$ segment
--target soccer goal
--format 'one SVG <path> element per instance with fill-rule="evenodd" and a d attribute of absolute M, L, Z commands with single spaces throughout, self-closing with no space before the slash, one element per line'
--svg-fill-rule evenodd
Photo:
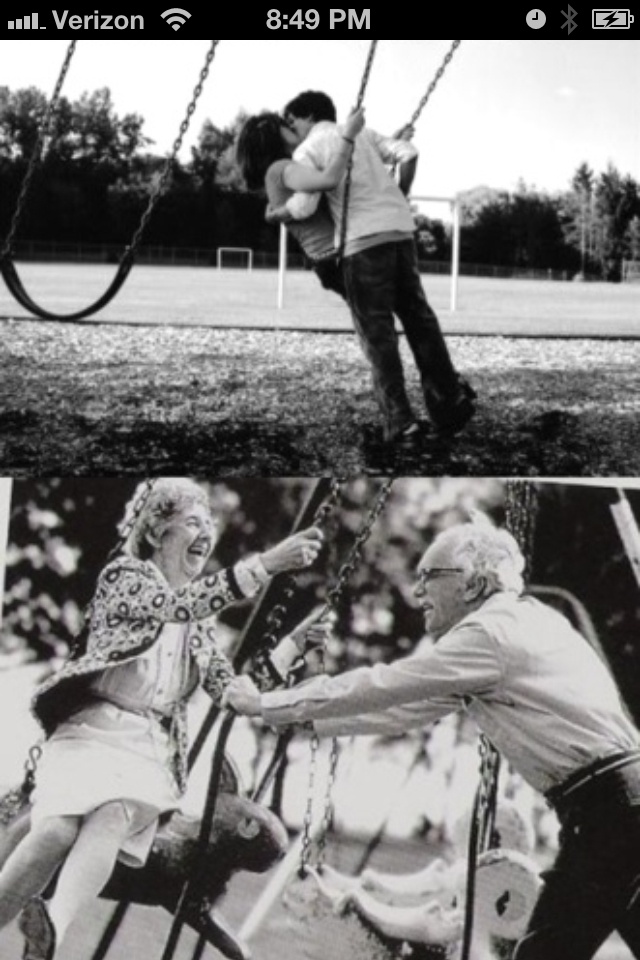
<path fill-rule="evenodd" d="M 629 261 L 623 261 L 622 279 L 626 282 L 640 282 L 640 261 L 636 260 L 631 260 Z"/>
<path fill-rule="evenodd" d="M 450 308 L 451 312 L 456 312 L 458 303 L 458 287 L 460 263 L 460 203 L 458 197 L 444 197 L 412 196 L 408 199 L 413 203 L 423 202 L 427 203 L 448 204 L 450 209 L 452 238 L 451 249 L 451 261 Z"/>
<path fill-rule="evenodd" d="M 250 248 L 228 247 L 221 247 L 217 249 L 217 269 L 225 268 L 246 269 L 251 271 L 253 267 L 253 250 Z"/>
<path fill-rule="evenodd" d="M 450 300 L 450 312 L 456 312 L 458 303 L 458 284 L 460 264 L 460 203 L 458 197 L 438 197 L 410 196 L 410 202 L 446 203 L 450 206 L 451 216 L 452 246 Z M 277 305 L 279 309 L 283 308 L 285 299 L 285 278 L 287 267 L 287 233 L 285 225 L 281 225 L 279 251 L 278 287 L 277 294 Z"/>
<path fill-rule="evenodd" d="M 6 552 L 11 501 L 12 483 L 12 478 L 0 477 L 0 600 L 4 595 L 4 589 L 6 558 Z M 3 604 L 0 602 L 0 625 L 2 621 L 2 610 Z"/>

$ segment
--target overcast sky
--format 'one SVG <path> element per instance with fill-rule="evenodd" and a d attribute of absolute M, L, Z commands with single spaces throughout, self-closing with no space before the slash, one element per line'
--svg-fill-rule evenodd
<path fill-rule="evenodd" d="M 640 180 L 640 59 L 637 40 L 498 41 L 472 40 L 463 42 L 419 121 L 416 138 L 421 158 L 414 192 L 445 197 L 481 184 L 510 191 L 522 178 L 528 185 L 551 191 L 564 190 L 579 163 L 586 161 L 599 173 L 610 163 Z M 248 112 L 281 108 L 287 100 L 304 89 L 322 89 L 333 97 L 343 117 L 357 95 L 369 44 L 366 40 L 300 40 L 242 41 L 221 41 L 202 99 L 185 142 L 193 143 L 206 117 L 218 125 L 228 124 L 242 107 Z M 210 41 L 80 40 L 64 91 L 72 98 L 103 86 L 110 87 L 118 113 L 139 112 L 145 119 L 145 131 L 155 142 L 155 151 L 165 153 L 175 138 Z M 448 40 L 380 40 L 366 97 L 368 125 L 389 133 L 410 117 L 452 42 Z M 0 82 L 14 88 L 35 85 L 50 94 L 67 46 L 64 40 L 0 40 Z"/>

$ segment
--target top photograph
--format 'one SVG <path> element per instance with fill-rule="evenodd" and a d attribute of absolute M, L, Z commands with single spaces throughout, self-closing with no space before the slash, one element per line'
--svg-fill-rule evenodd
<path fill-rule="evenodd" d="M 72 11 L 13 12 L 0 28 L 0 463 L 12 477 L 210 475 L 224 476 L 629 477 L 640 475 L 640 52 L 637 11 L 521 8 L 520 40 L 371 40 L 378 11 L 265 9 L 258 18 L 268 40 L 189 40 L 205 27 L 186 9 L 79 17 Z"/>

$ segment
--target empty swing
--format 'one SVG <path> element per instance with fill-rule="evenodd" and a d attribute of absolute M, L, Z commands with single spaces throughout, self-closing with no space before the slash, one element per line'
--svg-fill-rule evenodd
<path fill-rule="evenodd" d="M 0 269 L 7 288 L 19 304 L 30 313 L 44 320 L 63 322 L 81 322 L 104 308 L 117 294 L 125 283 L 133 266 L 143 233 L 158 201 L 164 192 L 171 177 L 172 169 L 209 72 L 219 40 L 212 41 L 177 136 L 160 172 L 151 190 L 147 205 L 140 222 L 129 244 L 124 250 L 115 275 L 107 290 L 92 304 L 84 309 L 67 314 L 54 313 L 37 304 L 25 288 L 15 265 L 13 251 L 15 239 L 32 180 L 39 162 L 46 137 L 50 135 L 59 98 L 77 44 L 75 40 L 70 43 L 53 93 L 46 110 L 33 151 L 30 158 L 11 222 L 9 231 L 0 255 Z"/>

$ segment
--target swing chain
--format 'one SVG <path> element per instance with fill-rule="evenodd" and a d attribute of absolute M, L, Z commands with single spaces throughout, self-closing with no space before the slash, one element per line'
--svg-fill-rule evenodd
<path fill-rule="evenodd" d="M 147 505 L 153 489 L 155 481 L 149 478 L 144 482 L 144 487 L 135 498 L 131 510 L 131 515 L 123 521 L 119 539 L 109 555 L 109 559 L 117 555 L 122 549 L 132 533 L 140 516 Z"/>
<path fill-rule="evenodd" d="M 500 754 L 485 735 L 481 735 L 479 744 L 480 760 L 480 780 L 478 796 L 478 812 L 480 828 L 478 838 L 478 852 L 485 851 L 490 848 L 495 825 L 497 790 L 500 765 Z"/>
<path fill-rule="evenodd" d="M 296 592 L 297 584 L 294 577 L 290 576 L 284 579 L 281 602 L 273 606 L 266 620 L 267 631 L 263 638 L 262 650 L 272 650 L 277 644 L 280 639 L 288 604 Z M 336 507 L 340 499 L 345 482 L 344 478 L 332 478 L 331 485 L 327 496 L 314 515 L 311 526 L 322 529 L 326 523 L 329 516 Z"/>
<path fill-rule="evenodd" d="M 408 126 L 414 126 L 427 103 L 431 95 L 435 89 L 452 59 L 457 49 L 461 45 L 462 40 L 454 40 L 450 49 L 444 59 L 435 76 L 425 94 L 420 101 L 409 122 Z"/>
<path fill-rule="evenodd" d="M 354 151 L 352 146 L 345 176 L 345 181 L 339 239 L 339 244 L 337 254 L 338 261 L 343 260 L 346 243 L 348 211 L 351 187 Z M 378 42 L 377 40 L 372 40 L 370 46 L 364 71 L 356 103 L 356 108 L 360 108 L 363 102 L 366 89 L 369 79 Z"/>
<path fill-rule="evenodd" d="M 327 592 L 325 615 L 335 609 L 338 600 L 349 578 L 361 562 L 364 547 L 370 536 L 374 526 L 385 507 L 392 490 L 394 479 L 390 478 L 383 482 L 376 501 L 355 537 L 354 543 L 347 559 L 340 569 L 335 584 Z M 313 816 L 313 791 L 316 772 L 319 740 L 315 730 L 311 738 L 311 756 L 306 806 L 302 830 L 302 842 L 299 872 L 300 878 L 304 877 L 309 861 L 312 842 L 311 831 Z M 331 747 L 328 778 L 325 795 L 323 817 L 317 841 L 318 866 L 320 870 L 323 865 L 327 834 L 331 826 L 333 815 L 332 793 L 336 775 L 339 750 L 337 739 L 333 737 Z M 324 672 L 324 647 L 320 651 L 320 667 Z"/>
<path fill-rule="evenodd" d="M 361 84 L 356 103 L 357 108 L 361 107 L 369 80 L 374 57 L 379 40 L 373 40 L 370 45 L 364 72 L 362 77 Z"/>
<path fill-rule="evenodd" d="M 326 603 L 327 611 L 334 610 L 347 582 L 361 562 L 363 550 L 372 533 L 373 528 L 384 509 L 391 493 L 394 480 L 390 478 L 383 483 L 376 502 L 362 526 L 356 535 L 353 547 L 347 559 L 340 569 L 335 584 L 328 590 Z"/>
<path fill-rule="evenodd" d="M 0 826 L 8 826 L 18 816 L 31 794 L 35 785 L 35 775 L 38 763 L 42 754 L 42 745 L 45 739 L 41 739 L 29 749 L 27 759 L 24 765 L 25 774 L 22 783 L 17 787 L 13 788 L 0 798 Z"/>
<path fill-rule="evenodd" d="M 0 258 L 4 259 L 10 256 L 29 187 L 46 138 L 49 134 L 54 114 L 67 73 L 78 41 L 73 39 L 69 44 L 61 70 L 52 95 L 47 105 L 42 123 L 32 152 L 27 167 L 18 198 L 8 234 Z"/>
<path fill-rule="evenodd" d="M 533 554 L 536 517 L 538 507 L 537 496 L 534 484 L 528 481 L 517 481 L 507 481 L 505 500 L 505 525 L 518 544 L 525 560 L 526 572 L 530 573 Z"/>
<path fill-rule="evenodd" d="M 27 793 L 30 793 L 35 783 L 35 775 L 38 763 L 41 758 L 43 752 L 41 743 L 44 741 L 39 741 L 30 748 L 28 752 L 28 756 L 24 766 L 25 776 L 24 787 Z"/>
<path fill-rule="evenodd" d="M 163 192 L 172 173 L 173 167 L 184 137 L 187 131 L 212 63 L 219 40 L 213 40 L 207 54 L 204 65 L 201 70 L 199 80 L 195 87 L 184 118 L 180 126 L 178 135 L 175 140 L 170 154 L 167 158 L 164 166 L 151 191 L 146 210 L 143 214 L 139 225 L 126 252 L 126 257 L 133 258 L 145 229 L 158 199 Z"/>
<path fill-rule="evenodd" d="M 321 872 L 324 865 L 327 838 L 333 824 L 334 810 L 334 806 L 332 798 L 333 794 L 333 789 L 336 779 L 339 750 L 338 740 L 334 737 L 331 742 L 330 753 L 323 818 L 317 844 L 317 867 Z"/>
<path fill-rule="evenodd" d="M 311 737 L 310 745 L 311 751 L 306 803 L 302 827 L 302 840 L 298 875 L 302 879 L 305 875 L 310 862 L 312 842 L 313 798 L 318 759 L 319 743 L 319 738 L 315 730 Z"/>

